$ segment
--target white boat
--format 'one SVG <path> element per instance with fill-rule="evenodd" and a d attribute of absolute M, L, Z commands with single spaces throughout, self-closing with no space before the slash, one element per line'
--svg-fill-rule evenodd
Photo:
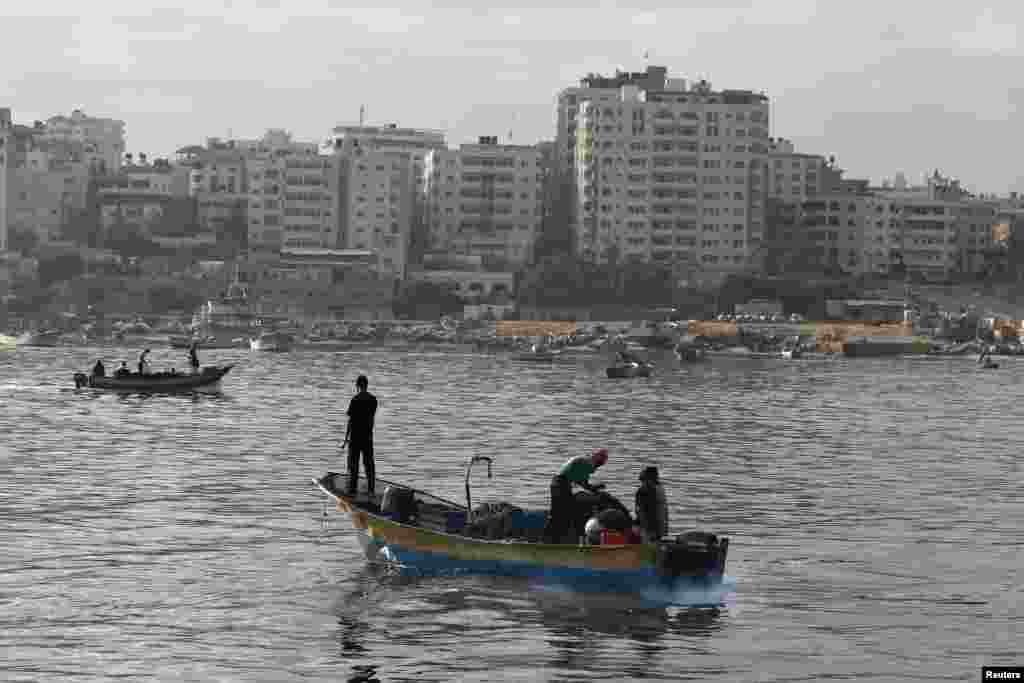
<path fill-rule="evenodd" d="M 16 344 L 22 346 L 47 347 L 55 347 L 59 345 L 61 341 L 62 333 L 57 330 L 45 330 L 41 331 L 25 333 L 17 337 Z"/>
<path fill-rule="evenodd" d="M 255 351 L 284 352 L 291 350 L 292 340 L 290 336 L 281 332 L 271 331 L 261 333 L 257 338 L 250 338 L 250 350 Z"/>

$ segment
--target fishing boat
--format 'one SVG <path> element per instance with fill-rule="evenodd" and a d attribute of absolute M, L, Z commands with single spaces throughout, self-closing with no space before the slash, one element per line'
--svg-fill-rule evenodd
<path fill-rule="evenodd" d="M 690 344 L 678 344 L 675 349 L 675 354 L 680 361 L 687 362 L 696 362 L 704 360 L 708 357 L 705 348 Z"/>
<path fill-rule="evenodd" d="M 83 373 L 75 373 L 74 378 L 76 388 L 85 388 L 148 393 L 204 391 L 215 391 L 219 389 L 221 380 L 234 366 L 230 364 L 225 366 L 206 366 L 201 372 L 193 374 L 168 372 L 140 374 L 134 373 L 123 375 L 99 376 Z"/>
<path fill-rule="evenodd" d="M 518 361 L 549 362 L 553 361 L 560 352 L 541 345 L 533 345 L 529 350 L 521 351 L 513 354 L 513 359 Z"/>
<path fill-rule="evenodd" d="M 250 338 L 249 342 L 251 351 L 285 352 L 290 350 L 292 345 L 292 338 L 288 335 L 282 332 L 276 331 L 265 331 L 255 338 Z"/>
<path fill-rule="evenodd" d="M 671 589 L 694 584 L 706 587 L 721 586 L 730 539 L 703 532 L 691 532 L 656 542 L 625 543 L 625 534 L 601 533 L 595 545 L 586 537 L 573 544 L 542 542 L 545 511 L 529 511 L 507 505 L 480 506 L 474 513 L 469 486 L 470 471 L 474 463 L 486 461 L 491 475 L 491 458 L 477 455 L 469 461 L 466 474 L 466 505 L 459 504 L 398 483 L 375 479 L 385 493 L 370 495 L 363 488 L 354 496 L 347 491 L 347 474 L 329 473 L 313 481 L 336 505 L 337 510 L 349 516 L 368 559 L 388 562 L 407 567 L 444 572 L 522 576 L 572 582 L 573 587 L 639 591 L 659 586 Z"/>
<path fill-rule="evenodd" d="M 606 373 L 608 378 L 619 378 L 650 377 L 652 370 L 652 366 L 648 363 L 643 363 L 634 362 L 617 365 L 607 368 Z"/>
<path fill-rule="evenodd" d="M 41 331 L 31 332 L 25 333 L 17 337 L 16 344 L 20 346 L 45 347 L 56 347 L 61 343 L 62 332 L 58 330 L 43 330 Z"/>

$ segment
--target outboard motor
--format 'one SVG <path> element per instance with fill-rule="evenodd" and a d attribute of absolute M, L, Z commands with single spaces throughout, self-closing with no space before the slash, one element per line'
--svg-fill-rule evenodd
<path fill-rule="evenodd" d="M 76 388 L 80 388 L 88 386 L 89 382 L 87 375 L 83 373 L 74 373 L 74 379 Z"/>
<path fill-rule="evenodd" d="M 679 535 L 673 540 L 659 542 L 657 546 L 656 566 L 658 573 L 664 581 L 671 582 L 683 579 L 711 583 L 720 581 L 724 572 L 729 542 L 729 538 L 721 538 L 710 532 L 692 531 Z"/>

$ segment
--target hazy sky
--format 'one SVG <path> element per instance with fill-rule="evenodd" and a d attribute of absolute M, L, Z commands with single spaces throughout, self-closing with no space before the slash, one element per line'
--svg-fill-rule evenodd
<path fill-rule="evenodd" d="M 709 78 L 715 87 L 763 90 L 774 100 L 773 134 L 793 139 L 802 152 L 834 154 L 849 176 L 879 179 L 902 170 L 912 181 L 936 167 L 980 191 L 1024 190 L 1024 172 L 1020 167 L 1024 56 L 1016 36 L 1024 5 L 1009 1 L 987 8 L 968 3 L 866 0 L 678 3 L 666 9 L 642 2 L 525 3 L 517 7 L 483 8 L 468 2 L 402 3 L 394 7 L 352 8 L 330 0 L 294 0 L 280 5 L 262 0 L 179 0 L 172 9 L 144 0 L 5 2 L 0 10 L 4 64 L 0 72 L 0 104 L 12 106 L 15 120 L 22 123 L 75 109 L 126 120 L 128 151 L 162 155 L 212 136 L 258 137 L 268 127 L 286 127 L 299 139 L 322 140 L 337 123 L 357 123 L 360 103 L 366 105 L 368 122 L 444 129 L 453 144 L 493 133 L 518 144 L 553 138 L 555 94 L 589 71 L 643 70 L 646 50 L 651 64 L 666 65 L 675 76 Z"/>

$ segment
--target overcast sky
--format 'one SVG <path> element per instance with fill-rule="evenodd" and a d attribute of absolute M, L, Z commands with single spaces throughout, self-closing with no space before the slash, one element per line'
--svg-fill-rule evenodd
<path fill-rule="evenodd" d="M 651 64 L 666 65 L 674 76 L 709 78 L 715 87 L 764 90 L 774 101 L 773 134 L 793 139 L 802 152 L 834 154 L 849 176 L 879 180 L 902 170 L 913 182 L 936 167 L 980 191 L 1024 190 L 1020 151 L 1024 63 L 1016 32 L 1024 4 L 1006 1 L 987 8 L 968 3 L 864 0 L 860 1 L 680 2 L 668 10 L 643 2 L 524 3 L 517 7 L 483 8 L 469 2 L 406 2 L 392 7 L 350 8 L 332 0 L 178 0 L 172 9 L 146 0 L 44 1 L 0 4 L 4 62 L 0 75 L 0 104 L 12 107 L 15 120 L 22 123 L 75 109 L 126 120 L 128 151 L 162 155 L 212 136 L 257 137 L 268 127 L 285 127 L 299 139 L 322 140 L 334 125 L 357 123 L 360 103 L 366 105 L 368 122 L 445 129 L 451 145 L 491 134 L 523 144 L 553 137 L 556 93 L 589 71 L 643 70 L 646 50 Z"/>

